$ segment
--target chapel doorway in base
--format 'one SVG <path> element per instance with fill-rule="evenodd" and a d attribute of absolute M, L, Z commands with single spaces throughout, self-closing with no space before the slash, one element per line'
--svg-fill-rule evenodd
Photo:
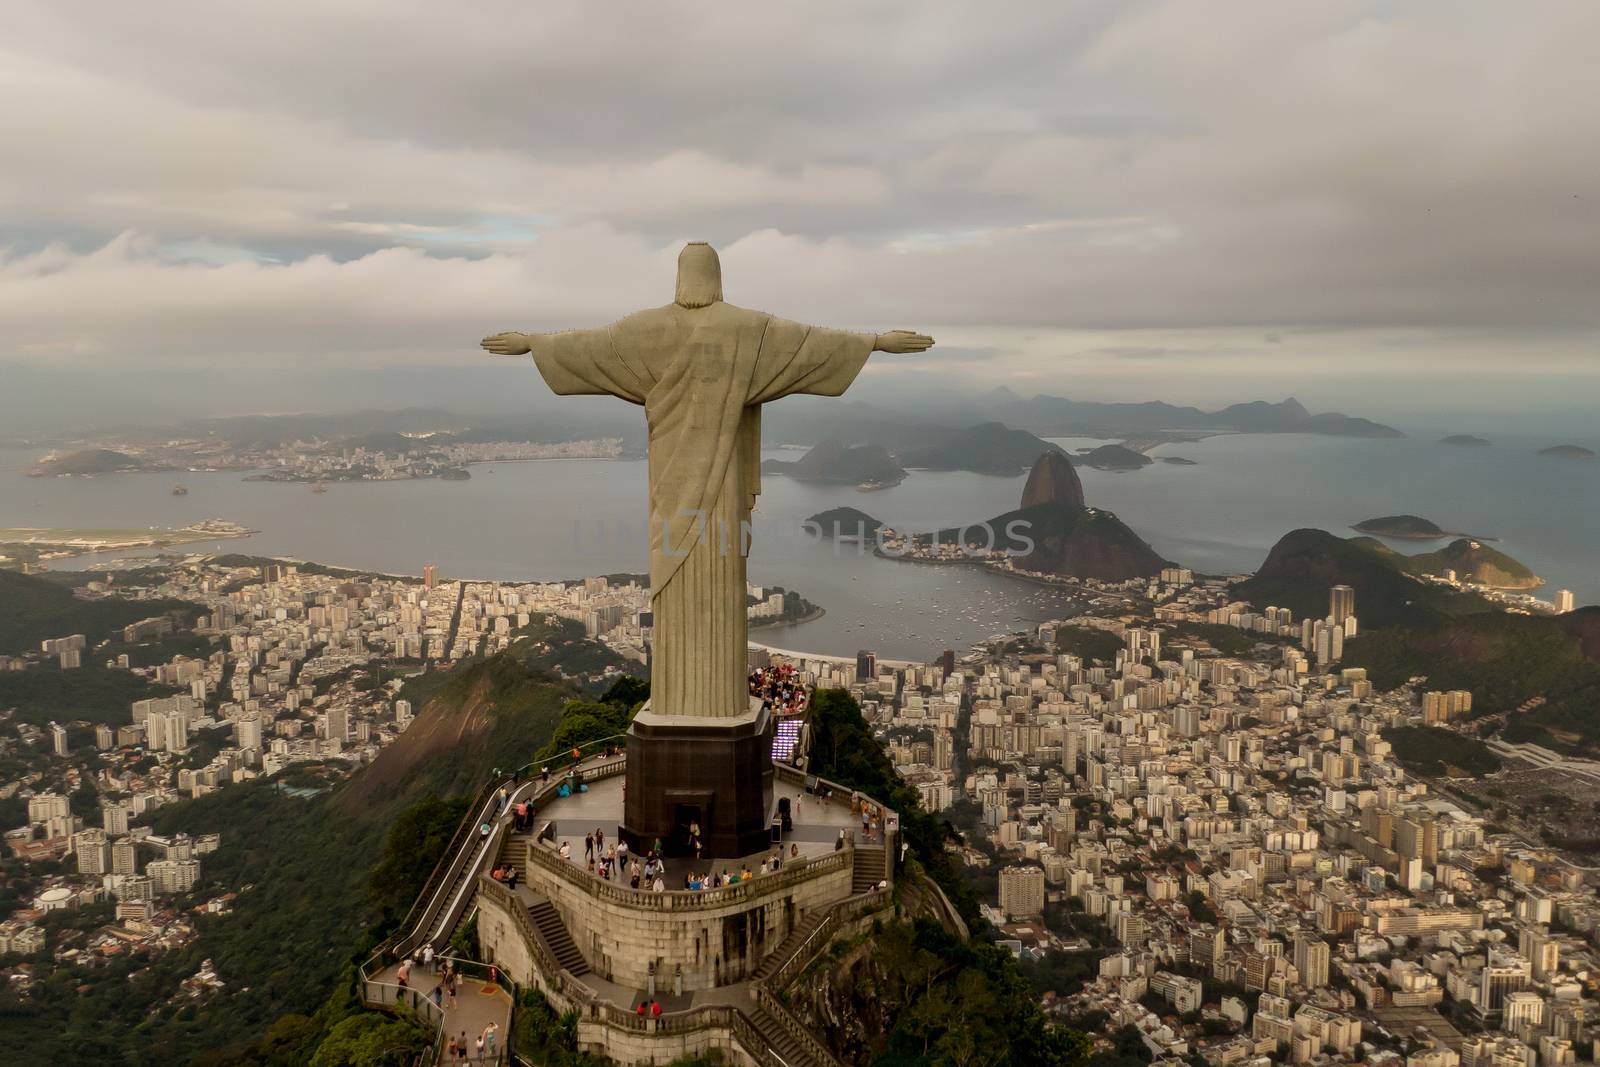
<path fill-rule="evenodd" d="M 712 800 L 710 794 L 696 794 L 691 796 L 675 797 L 673 803 L 673 832 L 665 847 L 668 855 L 679 857 L 694 857 L 692 827 L 699 825 L 703 836 L 710 824 Z"/>

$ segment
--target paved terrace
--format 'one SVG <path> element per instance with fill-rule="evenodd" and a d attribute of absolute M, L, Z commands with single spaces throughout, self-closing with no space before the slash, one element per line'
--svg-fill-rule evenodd
<path fill-rule="evenodd" d="M 424 970 L 419 963 L 410 972 L 408 988 L 402 990 L 398 985 L 398 964 L 391 964 L 369 979 L 379 985 L 386 1004 L 399 1000 L 411 1006 L 428 1026 L 438 1026 L 440 1012 L 431 1006 L 433 991 L 438 990 L 444 1025 L 440 1030 L 440 1056 L 450 1037 L 459 1037 L 464 1033 L 470 1050 L 489 1024 L 494 1022 L 498 1031 L 495 1042 L 496 1058 L 485 1057 L 484 1064 L 503 1063 L 509 1034 L 512 1000 L 504 988 L 488 980 L 481 964 L 458 960 L 456 966 L 469 971 L 457 975 L 455 1005 L 451 1004 L 442 987 L 443 958 L 435 958 L 433 970 Z"/>
<path fill-rule="evenodd" d="M 853 812 L 850 794 L 835 792 L 831 800 L 806 792 L 801 783 L 776 776 L 771 817 L 784 797 L 790 801 L 792 830 L 782 834 L 779 844 L 786 863 L 791 859 L 791 846 L 797 846 L 802 858 L 816 858 L 833 852 L 841 830 L 858 844 L 883 844 L 881 816 L 871 833 L 864 835 L 859 814 Z M 535 815 L 533 831 L 506 838 L 534 846 L 535 833 L 550 822 L 554 828 L 554 848 L 567 841 L 572 847 L 572 861 L 578 868 L 585 868 L 585 835 L 603 829 L 608 846 L 619 842 L 618 828 L 623 819 L 624 777 L 617 775 L 589 783 L 588 791 L 546 802 Z M 689 858 L 668 858 L 665 881 L 668 891 L 684 891 L 684 877 L 691 871 L 706 873 L 727 869 L 731 874 L 743 864 L 756 873 L 772 848 L 744 856 Z"/>

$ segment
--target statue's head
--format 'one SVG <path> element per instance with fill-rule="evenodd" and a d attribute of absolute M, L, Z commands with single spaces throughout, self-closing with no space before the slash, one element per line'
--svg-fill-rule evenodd
<path fill-rule="evenodd" d="M 686 245 L 679 256 L 675 303 L 687 308 L 703 307 L 723 299 L 720 262 L 717 252 L 706 242 L 691 242 Z"/>

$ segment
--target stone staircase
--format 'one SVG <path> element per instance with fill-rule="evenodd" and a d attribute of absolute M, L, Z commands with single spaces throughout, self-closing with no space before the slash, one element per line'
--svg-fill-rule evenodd
<path fill-rule="evenodd" d="M 575 977 L 587 974 L 591 970 L 584 957 L 572 939 L 559 912 L 548 900 L 538 899 L 528 909 L 530 919 L 551 952 L 560 965 Z"/>
<path fill-rule="evenodd" d="M 528 867 L 527 850 L 533 846 L 529 837 L 521 834 L 507 833 L 502 843 L 499 855 L 495 863 L 491 865 L 515 869 L 518 875 L 519 882 L 525 882 L 528 877 Z"/>
<path fill-rule="evenodd" d="M 804 940 L 810 936 L 824 921 L 827 913 L 825 909 L 815 911 L 796 927 L 763 961 L 751 977 L 756 981 L 765 981 L 783 964 Z"/>
<path fill-rule="evenodd" d="M 869 891 L 887 876 L 886 856 L 884 846 L 858 845 L 855 850 L 853 868 L 852 894 L 859 894 Z"/>
<path fill-rule="evenodd" d="M 832 1067 L 813 1055 L 761 1006 L 755 1006 L 743 1012 L 766 1048 L 777 1057 L 778 1062 L 789 1067 Z"/>

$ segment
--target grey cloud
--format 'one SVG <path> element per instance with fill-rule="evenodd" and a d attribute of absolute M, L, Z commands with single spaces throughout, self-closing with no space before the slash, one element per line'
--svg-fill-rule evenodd
<path fill-rule="evenodd" d="M 1108 346 L 1093 350 L 1093 354 L 1104 355 L 1120 359 L 1136 359 L 1140 360 L 1161 359 L 1171 354 L 1168 348 L 1157 346 L 1130 346 Z"/>
<path fill-rule="evenodd" d="M 1274 344 L 1283 333 L 1400 329 L 1513 335 L 1595 329 L 1600 273 L 1600 141 L 1579 135 L 1600 119 L 1600 71 L 1586 53 L 1600 31 L 1600 7 L 1575 1 L 1542 5 L 1538 19 L 1510 5 L 1344 2 L 1117 5 L 821 4 L 738 6 L 328 3 L 56 4 L 0 13 L 0 135 L 13 150 L 0 180 L 7 249 L 0 257 L 0 359 L 197 360 L 214 353 L 305 360 L 434 360 L 494 326 L 578 326 L 668 298 L 674 243 L 704 237 L 724 246 L 730 299 L 799 318 L 857 327 L 961 328 L 968 354 L 940 354 L 951 366 L 975 360 L 984 330 L 1236 329 Z M 1111 360 L 1154 346 L 1101 344 Z"/>

